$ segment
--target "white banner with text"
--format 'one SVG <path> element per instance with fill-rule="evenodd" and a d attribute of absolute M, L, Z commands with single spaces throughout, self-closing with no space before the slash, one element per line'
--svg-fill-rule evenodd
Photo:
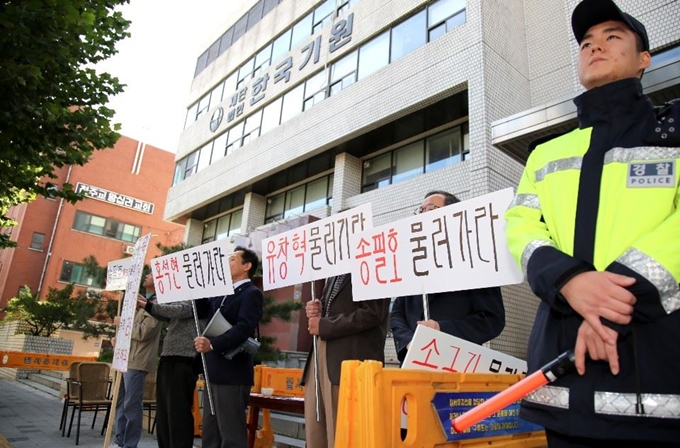
<path fill-rule="evenodd" d="M 353 296 L 355 301 L 450 291 L 465 290 L 521 283 L 524 277 L 507 248 L 504 213 L 513 198 L 513 189 L 503 190 L 437 209 L 364 231 L 353 236 L 351 242 Z"/>
<path fill-rule="evenodd" d="M 263 289 L 268 290 L 299 284 L 348 273 L 352 270 L 351 264 L 355 261 L 350 256 L 351 249 L 350 244 L 352 237 L 372 227 L 372 207 L 369 203 L 300 227 L 263 240 L 262 247 Z"/>

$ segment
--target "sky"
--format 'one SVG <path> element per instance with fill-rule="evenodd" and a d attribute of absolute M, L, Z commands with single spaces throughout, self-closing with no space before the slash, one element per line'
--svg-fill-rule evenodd
<path fill-rule="evenodd" d="M 179 136 L 183 129 L 191 84 L 197 57 L 239 17 L 246 12 L 247 2 L 242 0 L 131 0 L 129 4 L 121 7 L 124 17 L 132 22 L 128 30 L 132 36 L 116 44 L 119 54 L 97 65 L 97 69 L 118 77 L 123 84 L 128 84 L 124 92 L 110 99 L 108 106 L 117 112 L 113 121 L 122 125 L 120 133 L 168 151 L 175 153 Z"/>

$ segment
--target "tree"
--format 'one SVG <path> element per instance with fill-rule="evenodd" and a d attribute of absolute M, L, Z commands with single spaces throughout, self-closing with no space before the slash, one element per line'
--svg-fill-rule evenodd
<path fill-rule="evenodd" d="M 127 0 L 3 0 L 0 6 L 0 139 L 0 229 L 17 225 L 8 215 L 8 210 L 13 206 L 33 200 L 39 194 L 48 197 L 60 197 L 73 203 L 82 198 L 68 182 L 59 187 L 48 180 L 57 178 L 55 170 L 66 165 L 84 165 L 95 150 L 112 147 L 120 136 L 117 132 L 119 125 L 111 126 L 114 111 L 106 107 L 110 96 L 122 92 L 123 88 L 118 79 L 107 73 L 97 73 L 93 65 L 114 55 L 116 42 L 128 36 L 129 23 L 115 7 L 129 2 Z M 0 248 L 16 246 L 3 232 L 0 236 Z"/>
<path fill-rule="evenodd" d="M 108 315 L 107 306 L 111 307 L 108 303 L 95 295 L 82 292 L 74 293 L 74 284 L 70 284 L 61 289 L 49 288 L 46 299 L 41 301 L 37 294 L 33 294 L 28 286 L 23 287 L 16 298 L 12 298 L 5 309 L 6 315 L 5 320 L 22 321 L 27 324 L 29 334 L 37 336 L 50 336 L 60 329 L 69 329 L 83 332 L 86 337 L 111 333 L 111 326 L 103 323 L 91 322 L 93 318 L 102 318 Z"/>

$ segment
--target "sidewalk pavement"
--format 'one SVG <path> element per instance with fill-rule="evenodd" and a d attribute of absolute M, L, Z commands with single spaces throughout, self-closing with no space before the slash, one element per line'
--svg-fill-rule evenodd
<path fill-rule="evenodd" d="M 62 437 L 59 428 L 60 419 L 63 404 L 62 400 L 26 385 L 5 379 L 0 379 L 0 448 L 67 448 L 75 447 L 75 426 L 77 422 L 77 415 L 70 438 Z M 86 448 L 103 448 L 105 437 L 100 435 L 104 414 L 99 412 L 94 430 L 91 427 L 93 412 L 85 412 L 81 422 L 79 447 Z M 143 430 L 142 439 L 137 448 L 157 448 L 156 437 Z M 195 438 L 194 447 L 201 447 L 201 438 Z"/>

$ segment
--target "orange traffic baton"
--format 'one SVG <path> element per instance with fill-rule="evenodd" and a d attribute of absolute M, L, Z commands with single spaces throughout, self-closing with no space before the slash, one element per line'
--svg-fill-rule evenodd
<path fill-rule="evenodd" d="M 521 399 L 530 393 L 549 383 L 570 373 L 574 370 L 574 354 L 572 350 L 562 353 L 562 354 L 529 376 L 468 411 L 453 420 L 452 425 L 453 429 L 459 433 L 464 431 L 484 419 L 515 402 Z"/>

